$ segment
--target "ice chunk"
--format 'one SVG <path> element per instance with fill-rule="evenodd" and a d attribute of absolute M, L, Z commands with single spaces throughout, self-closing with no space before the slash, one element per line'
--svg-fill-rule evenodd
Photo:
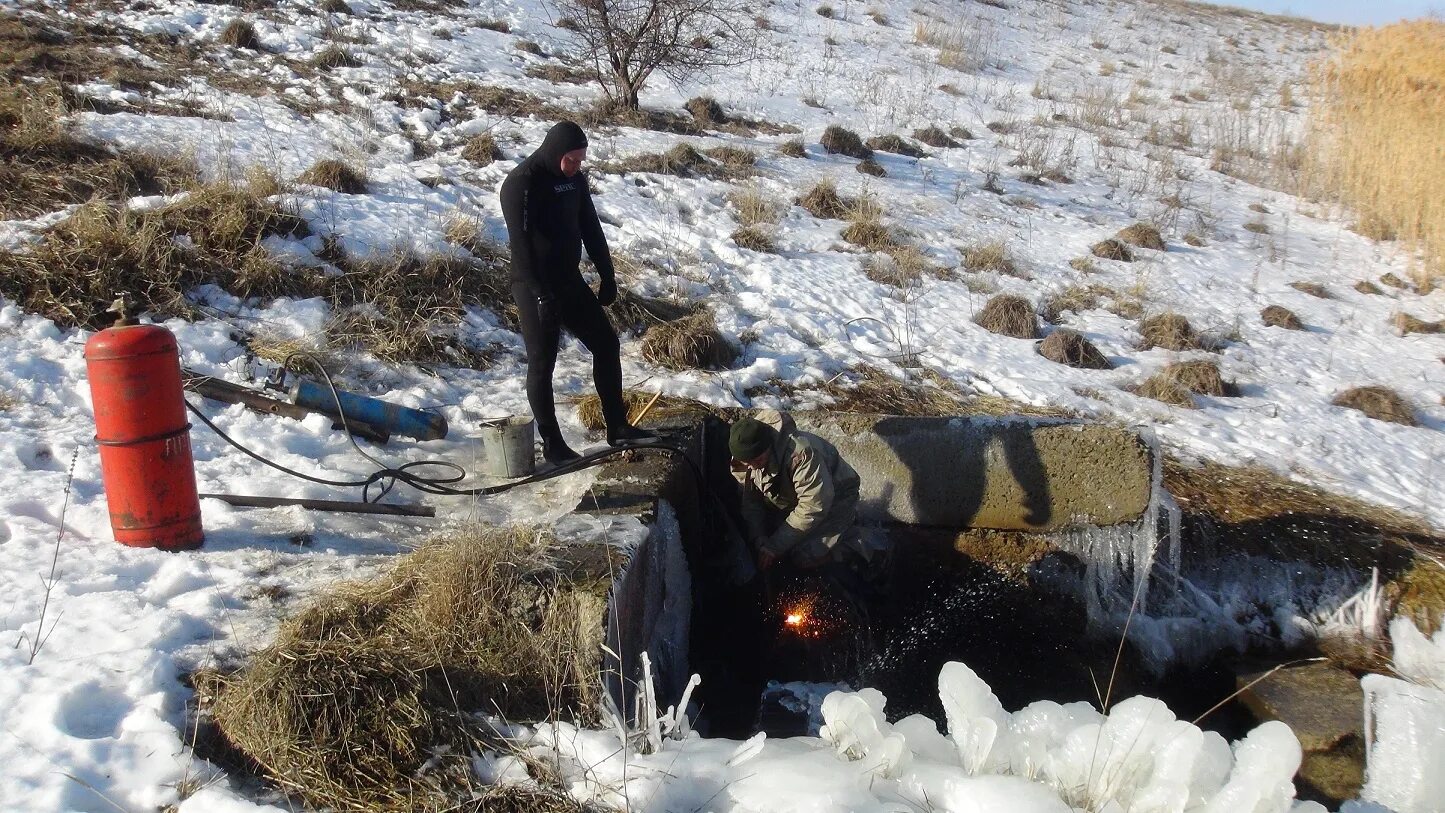
<path fill-rule="evenodd" d="M 1290 813 L 1294 800 L 1293 778 L 1301 763 L 1302 751 L 1297 738 L 1287 725 L 1278 721 L 1270 721 L 1259 726 L 1234 746 L 1235 765 L 1225 786 L 1216 793 L 1202 809 L 1203 813 Z"/>
<path fill-rule="evenodd" d="M 1367 758 L 1366 782 L 1360 796 L 1363 800 L 1383 804 L 1398 813 L 1438 813 L 1445 798 L 1445 691 L 1381 675 L 1370 674 L 1360 680 L 1364 693 Z"/>
<path fill-rule="evenodd" d="M 1417 684 L 1445 690 L 1445 618 L 1442 618 L 1442 628 L 1434 633 L 1433 638 L 1422 634 L 1409 617 L 1400 616 L 1391 621 L 1389 628 L 1393 651 L 1392 659 L 1395 672 L 1402 677 Z"/>
<path fill-rule="evenodd" d="M 948 661 L 942 669 L 939 678 L 939 694 L 945 711 L 949 732 L 964 770 L 970 774 L 993 772 L 1005 764 L 1007 757 L 1007 737 L 1010 718 L 986 682 L 964 663 Z"/>
<path fill-rule="evenodd" d="M 824 724 L 820 731 L 820 737 L 833 745 L 838 754 L 850 760 L 865 762 L 866 769 L 886 777 L 896 777 L 912 756 L 904 736 L 892 731 L 883 714 L 885 698 L 879 691 L 869 689 L 861 692 L 834 692 L 825 697 L 822 709 Z"/>

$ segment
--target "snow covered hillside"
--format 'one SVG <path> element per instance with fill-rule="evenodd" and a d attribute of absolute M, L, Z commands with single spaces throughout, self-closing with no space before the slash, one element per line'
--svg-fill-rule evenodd
<path fill-rule="evenodd" d="M 673 369 L 623 335 L 626 386 L 726 406 L 828 406 L 828 383 L 856 381 L 861 364 L 928 386 L 1153 429 L 1175 457 L 1265 467 L 1304 484 L 1404 512 L 1445 530 L 1445 294 L 1420 288 L 1406 252 L 1353 230 L 1358 217 L 1289 195 L 1307 103 L 1304 68 L 1325 49 L 1328 31 L 1305 23 L 1168 0 L 989 0 L 759 3 L 757 59 L 674 86 L 659 76 L 641 94 L 656 129 L 601 116 L 566 27 L 540 0 L 239 0 L 233 5 L 177 0 L 0 0 L 0 68 L 25 117 L 0 122 L 18 131 L 60 121 L 81 144 L 208 183 L 232 181 L 296 223 L 239 250 L 281 299 L 196 284 L 172 313 L 185 367 L 243 383 L 294 348 L 331 358 L 348 387 L 448 415 L 452 439 L 387 449 L 385 455 L 474 461 L 477 421 L 526 411 L 523 346 L 500 300 L 464 290 L 450 322 L 410 313 L 437 338 L 423 364 L 395 364 L 376 344 L 355 350 L 347 326 L 375 317 L 363 297 L 344 305 L 314 294 L 342 271 L 399 258 L 492 261 L 505 235 L 496 194 L 502 178 L 563 114 L 587 125 L 593 186 L 624 289 L 677 305 L 703 304 L 740 355 L 726 370 Z M 0 640 L 0 797 L 6 810 L 157 810 L 208 784 L 183 810 L 256 810 L 186 752 L 184 671 L 255 650 L 273 631 L 276 612 L 324 584 L 373 571 L 434 527 L 428 521 L 243 511 L 205 500 L 206 549 L 184 557 L 118 547 L 110 539 L 81 350 L 95 313 L 27 308 L 14 295 L 0 302 Z M 837 750 L 871 757 L 846 779 L 862 795 L 875 768 L 899 786 L 893 796 L 836 796 L 816 809 L 879 809 L 943 792 L 987 806 L 1028 797 L 1014 809 L 1063 810 L 1055 794 L 1002 782 L 977 787 L 932 767 L 949 756 L 932 737 L 881 721 L 876 698 L 862 695 L 831 709 L 853 738 L 786 746 L 799 765 Z M 1238 779 L 1211 809 L 1289 810 L 1285 733 L 1265 728 L 1232 753 L 1183 722 L 1164 735 L 1142 702 L 1125 710 L 1110 735 L 1184 736 L 1196 773 L 1141 782 L 1134 809 L 1176 809 Z M 65 258 L 85 250 L 57 237 L 89 194 L 113 188 L 96 177 L 37 182 L 0 174 L 0 270 L 15 275 L 17 257 Z M 374 470 L 323 418 L 294 423 L 209 403 L 202 406 L 223 428 L 288 466 L 344 480 Z M 498 500 L 438 502 L 443 518 L 559 523 L 559 533 L 596 533 L 589 521 L 566 516 L 590 485 L 580 474 Z M 192 432 L 201 492 L 352 498 L 262 470 L 201 429 Z M 726 793 L 756 750 L 714 743 L 693 763 L 707 794 L 658 798 L 650 809 L 728 801 L 739 809 L 804 809 L 800 802 Z M 140 233 L 186 204 L 186 184 L 114 184 L 130 218 L 107 234 Z M 1036 338 L 1075 330 L 1101 351 L 1107 370 L 1068 366 L 1041 356 Z M 1077 710 L 1049 712 L 1049 733 L 1012 739 L 1019 749 L 1068 750 L 1070 733 L 1101 722 Z M 1026 300 L 1024 337 L 1002 336 L 975 322 L 991 299 L 1008 293 Z M 1344 391 L 1385 386 L 1405 399 L 1391 423 L 1333 403 Z M 558 393 L 591 392 L 590 358 L 574 343 L 558 359 Z M 872 164 L 824 148 L 823 132 L 836 124 L 877 142 Z M 1179 364 L 1210 360 L 1231 386 L 1181 392 Z M 979 730 L 1011 724 L 980 687 L 967 684 Z M 794 203 L 830 180 L 842 202 L 836 211 Z M 562 426 L 580 449 L 597 440 L 565 406 Z M 165 251 L 208 249 L 201 234 L 162 235 Z M 566 771 L 607 761 L 578 758 L 585 736 L 559 756 Z M 908 768 L 901 753 L 928 754 Z"/>

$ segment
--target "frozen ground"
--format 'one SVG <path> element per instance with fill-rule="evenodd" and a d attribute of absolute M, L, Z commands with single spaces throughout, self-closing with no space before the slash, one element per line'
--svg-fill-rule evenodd
<path fill-rule="evenodd" d="M 623 340 L 627 385 L 731 405 L 773 404 L 747 394 L 771 379 L 814 385 L 861 361 L 909 375 L 881 357 L 917 351 L 924 365 L 966 390 L 1150 427 L 1179 456 L 1264 465 L 1302 481 L 1412 513 L 1444 529 L 1445 338 L 1396 333 L 1392 316 L 1445 319 L 1443 295 L 1384 286 L 1381 296 L 1356 292 L 1355 282 L 1412 273 L 1408 256 L 1347 229 L 1355 218 L 1275 190 L 1268 156 L 1301 127 L 1304 63 L 1321 50 L 1325 35 L 1301 25 L 1165 2 L 913 2 L 835 3 L 829 19 L 808 2 L 760 5 L 772 30 L 758 61 L 675 88 L 659 80 L 643 96 L 647 107 L 675 109 L 693 95 L 711 94 L 731 113 L 798 129 L 799 134 L 680 136 L 625 127 L 593 131 L 592 160 L 605 163 L 683 143 L 757 150 L 757 177 L 738 183 L 660 175 L 594 174 L 610 243 L 642 269 L 623 284 L 648 295 L 708 301 L 725 333 L 748 341 L 734 370 L 673 373 L 643 362 L 635 337 Z M 150 810 L 178 801 L 178 786 L 215 776 L 185 750 L 183 671 L 250 651 L 267 641 L 278 613 L 323 584 L 371 572 L 445 522 L 561 521 L 564 533 L 595 534 L 598 529 L 564 517 L 588 491 L 584 476 L 485 503 L 440 504 L 443 522 L 234 510 L 206 501 L 207 548 L 181 557 L 119 548 L 110 541 L 80 353 L 85 337 L 0 304 L 0 456 L 7 464 L 0 496 L 0 633 L 19 644 L 0 650 L 0 798 L 12 810 Z M 275 247 L 305 265 L 330 235 L 353 257 L 400 247 L 441 251 L 450 220 L 476 217 L 494 237 L 502 234 L 495 187 L 552 121 L 481 110 L 459 82 L 507 86 L 569 108 L 592 102 L 595 89 L 528 76 L 570 50 L 534 0 L 476 0 L 442 9 L 360 0 L 345 14 L 286 0 L 251 13 L 264 54 L 215 42 L 238 8 L 179 0 L 85 4 L 0 2 L 0 13 L 78 17 L 139 34 L 167 33 L 196 49 L 194 70 L 148 98 L 204 113 L 205 118 L 123 111 L 147 95 L 93 81 L 80 89 L 121 112 L 80 114 L 74 124 L 106 145 L 194 156 L 206 178 L 235 177 L 257 167 L 289 180 L 326 155 L 366 166 L 371 183 L 365 196 L 300 186 L 286 194 L 318 237 Z M 1124 756 L 1150 764 L 1119 770 L 1159 795 L 1120 804 L 1129 810 L 1185 809 L 1287 810 L 1291 734 L 1271 726 L 1225 753 L 1220 743 L 1141 699 L 1102 722 L 1084 711 L 1048 710 L 1049 726 L 1005 740 L 1056 760 L 1036 781 L 967 775 L 1001 754 L 980 745 L 978 730 L 1025 727 L 1030 712 L 972 711 L 946 722 L 974 739 L 963 754 L 920 723 L 878 724 L 874 694 L 825 705 L 830 737 L 753 745 L 681 739 L 631 763 L 607 732 L 539 731 L 564 770 L 586 765 L 603 780 L 577 792 L 648 809 L 917 809 L 990 809 L 1051 810 L 1080 799 L 1058 791 L 1081 763 L 1055 756 L 1072 738 L 1098 741 L 1109 725 L 1157 738 Z M 876 195 L 892 224 L 938 266 L 957 266 L 966 247 L 1001 240 L 1020 270 L 928 278 L 908 296 L 862 273 L 865 254 L 839 238 L 840 224 L 787 206 L 772 231 L 779 254 L 754 253 L 733 244 L 737 214 L 727 195 L 742 185 L 784 204 L 826 176 L 847 193 Z M 387 456 L 475 459 L 467 431 L 483 418 L 523 412 L 521 340 L 483 312 L 458 328 L 469 341 L 506 348 L 492 368 L 441 374 L 376 366 L 355 387 L 447 413 L 454 438 L 387 450 Z M 1113 290 L 1098 306 L 1063 316 L 1115 362 L 1115 371 L 1074 370 L 1043 360 L 1030 342 L 990 335 L 969 320 L 995 291 L 1043 298 L 1086 283 Z M 232 329 L 314 338 L 329 315 L 319 302 L 245 303 L 215 290 L 200 292 L 215 318 L 175 324 L 185 365 L 240 381 L 251 372 Z M 295 423 L 204 405 L 223 427 L 288 465 L 333 476 L 371 470 L 324 420 Z M 919 159 L 879 152 L 887 178 L 868 178 L 817 144 L 823 127 L 837 122 L 868 136 L 961 125 L 975 137 Z M 1212 356 L 1243 394 L 1180 410 L 1126 392 L 1168 362 Z M 260 471 L 207 432 L 193 433 L 201 490 L 349 498 Z M 1102 307 L 1121 300 L 1148 314 L 1174 310 L 1227 343 L 1219 355 L 1136 349 L 1139 323 Z M 1128 264 L 1094 258 L 1083 271 L 1069 265 L 1094 243 L 1143 218 L 1160 223 L 1169 248 Z M 1420 427 L 1389 425 L 1329 404 L 1338 391 L 1364 383 L 1392 386 L 1415 405 Z M 570 345 L 559 363 L 558 392 L 584 394 L 591 386 L 586 354 Z M 956 33 L 966 57 L 958 68 L 938 65 L 938 49 L 915 41 L 919 24 Z M 186 803 L 186 811 L 254 810 L 219 779 Z M 480 169 L 458 155 L 468 136 L 492 132 L 507 158 Z M 0 225 L 0 246 L 21 246 L 60 214 Z M 351 50 L 361 67 L 308 70 L 306 60 L 333 43 Z M 1307 331 L 1263 327 L 1257 313 L 1269 303 L 1297 311 Z M 1185 748 L 1197 772 L 1165 777 L 1151 755 Z M 792 137 L 805 141 L 807 158 L 784 158 L 774 147 Z M 1438 808 L 1376 793 L 1403 813 Z M 1328 300 L 1288 287 L 1291 281 L 1324 283 Z M 585 445 L 584 429 L 564 410 L 566 431 Z M 552 57 L 518 51 L 524 39 Z M 1025 179 L 1056 171 L 1069 181 Z"/>

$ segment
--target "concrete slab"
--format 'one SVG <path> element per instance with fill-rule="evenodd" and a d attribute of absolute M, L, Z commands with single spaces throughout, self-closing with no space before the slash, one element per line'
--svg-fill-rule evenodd
<path fill-rule="evenodd" d="M 818 413 L 794 413 L 799 427 L 833 442 L 861 476 L 861 514 L 865 519 L 956 528 L 984 528 L 1049 532 L 1084 523 L 1101 526 L 1131 522 L 1144 514 L 1152 493 L 1153 460 L 1150 449 L 1134 432 L 1112 426 L 979 417 L 925 418 Z"/>

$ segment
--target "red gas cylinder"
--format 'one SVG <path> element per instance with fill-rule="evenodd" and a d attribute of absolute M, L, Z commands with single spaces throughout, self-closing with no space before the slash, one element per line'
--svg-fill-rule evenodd
<path fill-rule="evenodd" d="M 178 550 L 199 547 L 204 540 L 182 386 L 177 342 L 169 331 L 153 324 L 111 327 L 96 334 L 86 343 L 85 354 L 93 401 L 102 474 L 115 539 L 124 545 Z"/>

